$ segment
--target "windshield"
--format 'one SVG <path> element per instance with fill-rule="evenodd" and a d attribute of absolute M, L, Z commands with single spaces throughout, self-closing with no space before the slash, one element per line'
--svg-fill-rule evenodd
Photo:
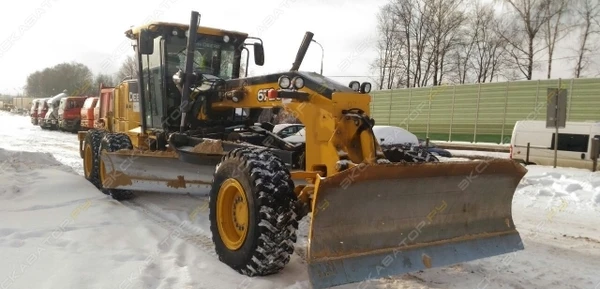
<path fill-rule="evenodd" d="M 223 43 L 220 37 L 204 35 L 198 35 L 194 57 L 194 70 L 206 74 L 214 75 L 226 80 L 233 78 L 233 67 L 235 50 L 235 46 L 232 44 Z M 167 66 L 180 68 L 184 71 L 186 52 L 186 38 L 171 37 L 166 49 L 167 53 Z"/>

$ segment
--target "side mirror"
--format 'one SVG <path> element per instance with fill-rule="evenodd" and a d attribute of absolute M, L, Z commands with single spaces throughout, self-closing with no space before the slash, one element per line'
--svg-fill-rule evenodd
<path fill-rule="evenodd" d="M 140 52 L 140 54 L 145 55 L 153 54 L 154 43 L 154 39 L 150 31 L 146 29 L 142 29 L 140 32 L 139 37 L 139 41 L 138 48 Z"/>
<path fill-rule="evenodd" d="M 264 63 L 264 49 L 262 44 L 260 43 L 254 43 L 254 56 L 255 64 L 259 66 L 262 66 Z"/>

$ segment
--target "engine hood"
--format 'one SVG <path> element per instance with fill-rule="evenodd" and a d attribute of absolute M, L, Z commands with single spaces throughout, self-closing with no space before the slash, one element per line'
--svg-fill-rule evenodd
<path fill-rule="evenodd" d="M 296 76 L 302 77 L 305 81 L 305 87 L 318 92 L 327 98 L 331 98 L 334 92 L 354 92 L 351 88 L 336 81 L 314 72 L 296 71 L 292 71 L 288 72 L 284 72 L 265 75 L 227 80 L 227 87 L 232 88 L 241 86 L 245 81 L 247 85 L 255 85 L 269 83 L 277 83 L 279 78 L 284 75 L 293 78 Z"/>

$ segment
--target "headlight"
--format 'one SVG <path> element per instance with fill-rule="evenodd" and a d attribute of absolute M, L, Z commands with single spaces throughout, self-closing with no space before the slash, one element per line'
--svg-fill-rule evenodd
<path fill-rule="evenodd" d="M 297 76 L 292 79 L 292 83 L 295 89 L 302 89 L 304 86 L 304 81 L 302 77 Z"/>
<path fill-rule="evenodd" d="M 290 78 L 284 75 L 279 78 L 278 83 L 280 87 L 280 88 L 284 89 L 288 89 L 289 88 L 291 83 Z"/>
<path fill-rule="evenodd" d="M 357 81 L 351 81 L 349 84 L 349 86 L 352 90 L 357 91 L 361 90 L 360 89 L 360 83 Z"/>
<path fill-rule="evenodd" d="M 223 41 L 226 43 L 228 43 L 230 39 L 228 35 L 224 35 L 223 37 Z"/>
<path fill-rule="evenodd" d="M 360 88 L 361 88 L 361 92 L 364 93 L 369 93 L 371 90 L 371 84 L 368 82 L 363 82 Z"/>

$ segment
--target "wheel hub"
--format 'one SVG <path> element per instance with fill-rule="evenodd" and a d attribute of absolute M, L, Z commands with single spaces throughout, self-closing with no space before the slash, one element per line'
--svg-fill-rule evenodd
<path fill-rule="evenodd" d="M 244 190 L 240 183 L 234 179 L 228 179 L 223 182 L 220 188 L 217 199 L 217 221 L 219 233 L 224 244 L 229 250 L 237 250 L 243 245 L 247 235 L 249 222 L 249 213 L 248 204 Z"/>
<path fill-rule="evenodd" d="M 84 150 L 84 173 L 87 178 L 89 178 L 90 177 L 93 165 L 93 156 L 92 151 L 91 144 L 86 143 Z"/>

